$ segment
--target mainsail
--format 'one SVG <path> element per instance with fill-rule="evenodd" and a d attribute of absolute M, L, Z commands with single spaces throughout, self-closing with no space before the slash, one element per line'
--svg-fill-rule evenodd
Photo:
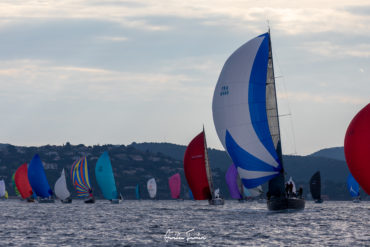
<path fill-rule="evenodd" d="M 28 177 L 28 165 L 27 163 L 23 163 L 16 171 L 14 177 L 15 183 L 17 187 L 18 188 L 22 198 L 25 199 L 30 198 L 33 194 L 32 188 L 29 182 Z"/>
<path fill-rule="evenodd" d="M 36 154 L 31 161 L 28 168 L 28 179 L 33 191 L 35 192 L 38 197 L 44 198 L 48 198 L 53 195 L 53 193 L 49 185 L 42 162 L 38 154 Z"/>
<path fill-rule="evenodd" d="M 177 173 L 175 174 L 169 178 L 169 185 L 171 193 L 171 197 L 174 199 L 176 199 L 180 198 L 181 186 L 181 178 L 179 173 Z"/>
<path fill-rule="evenodd" d="M 6 192 L 5 185 L 5 184 L 4 180 L 0 180 L 0 197 L 5 197 Z"/>
<path fill-rule="evenodd" d="M 227 171 L 225 176 L 226 182 L 228 186 L 231 198 L 236 199 L 242 199 L 243 197 L 241 194 L 237 180 L 238 180 L 238 173 L 236 168 L 234 164 L 231 164 Z"/>
<path fill-rule="evenodd" d="M 186 179 L 196 201 L 197 200 L 202 200 L 211 199 L 213 194 L 212 187 L 212 181 L 209 180 L 210 176 L 206 167 L 206 150 L 205 135 L 203 131 L 195 137 L 189 144 L 185 152 L 184 159 L 184 171 Z"/>
<path fill-rule="evenodd" d="M 219 139 L 237 167 L 241 179 L 246 188 L 254 188 L 276 177 L 270 190 L 273 195 L 279 196 L 284 194 L 284 180 L 278 115 L 270 36 L 268 32 L 247 42 L 238 49 L 227 59 L 219 77 L 214 93 L 212 106 L 214 123 Z"/>
<path fill-rule="evenodd" d="M 157 190 L 157 186 L 156 182 L 154 178 L 150 178 L 152 179 L 149 179 L 147 183 L 147 187 L 150 198 L 152 198 L 152 199 L 156 196 Z"/>
<path fill-rule="evenodd" d="M 108 152 L 104 152 L 97 161 L 95 169 L 95 176 L 99 186 L 103 194 L 104 198 L 110 200 L 114 199 L 118 199 L 118 194 L 115 181 L 112 167 Z"/>
<path fill-rule="evenodd" d="M 65 173 L 64 169 L 63 168 L 61 175 L 56 182 L 54 188 L 55 193 L 58 198 L 62 200 L 65 200 L 70 197 L 70 193 L 67 187 Z"/>
<path fill-rule="evenodd" d="M 310 186 L 310 191 L 313 199 L 316 200 L 320 200 L 321 198 L 321 178 L 320 171 L 317 171 L 311 178 L 309 182 Z"/>
<path fill-rule="evenodd" d="M 92 196 L 92 188 L 91 190 L 89 175 L 88 170 L 88 166 L 87 162 L 86 157 L 82 157 L 73 164 L 71 168 L 71 176 L 72 182 L 77 192 L 77 196 L 80 197 Z"/>
<path fill-rule="evenodd" d="M 352 175 L 353 174 L 349 174 L 347 178 L 347 187 L 350 193 L 351 197 L 358 197 L 359 195 L 359 185 L 358 183 Z"/>

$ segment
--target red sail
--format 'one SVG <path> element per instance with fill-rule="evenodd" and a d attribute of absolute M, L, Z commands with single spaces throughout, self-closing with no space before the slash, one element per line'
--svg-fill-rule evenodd
<path fill-rule="evenodd" d="M 32 189 L 29 182 L 27 173 L 28 169 L 27 167 L 27 163 L 21 165 L 17 170 L 14 177 L 16 185 L 23 199 L 29 198 L 33 193 Z"/>
<path fill-rule="evenodd" d="M 345 156 L 350 172 L 366 193 L 370 195 L 370 104 L 369 104 L 361 110 L 353 119 L 350 124 L 347 130 L 344 142 L 344 148 Z"/>
<path fill-rule="evenodd" d="M 184 171 L 186 179 L 191 190 L 193 194 L 195 200 L 204 200 L 212 198 L 207 176 L 206 169 L 205 157 L 205 153 L 204 132 L 202 132 L 194 138 L 189 144 L 185 152 L 184 159 Z"/>

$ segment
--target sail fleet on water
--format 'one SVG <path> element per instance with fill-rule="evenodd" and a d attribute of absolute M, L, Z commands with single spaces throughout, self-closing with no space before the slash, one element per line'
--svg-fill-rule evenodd
<path fill-rule="evenodd" d="M 221 72 L 214 91 L 212 107 L 213 119 L 217 134 L 225 150 L 233 161 L 228 170 L 225 178 L 232 198 L 241 201 L 245 198 L 256 197 L 267 202 L 268 210 L 304 209 L 305 201 L 300 190 L 297 194 L 293 180 L 285 181 L 279 120 L 270 31 L 252 39 L 236 50 L 226 61 Z M 211 165 L 208 158 L 206 136 L 204 126 L 202 131 L 191 140 L 184 154 L 184 172 L 189 189 L 189 197 L 195 200 L 208 200 L 210 205 L 223 205 L 224 201 L 212 178 Z M 54 202 L 55 196 L 65 203 L 72 203 L 71 194 L 68 189 L 66 175 L 64 169 L 55 184 L 53 192 L 47 180 L 41 159 L 36 153 L 29 164 L 25 163 L 20 166 L 13 176 L 14 185 L 20 196 L 31 203 L 36 200 L 42 203 Z M 108 152 L 104 152 L 98 160 L 95 166 L 95 176 L 104 198 L 114 203 L 118 203 L 124 198 L 117 190 L 114 174 Z M 85 198 L 85 203 L 94 203 L 95 199 L 90 180 L 88 163 L 86 157 L 82 157 L 73 163 L 70 172 L 71 181 L 78 198 Z M 319 172 L 313 175 L 310 181 L 310 190 L 315 202 L 321 203 L 321 177 Z M 179 172 L 170 177 L 168 181 L 172 199 L 180 199 L 181 179 Z M 147 190 L 151 199 L 155 199 L 157 192 L 157 183 L 154 177 L 147 180 Z M 358 184 L 352 175 L 348 179 L 349 190 L 352 196 L 358 198 Z M 268 183 L 267 200 L 263 197 L 264 193 L 260 185 Z M 5 196 L 5 184 L 0 180 L 0 196 Z M 142 198 L 139 184 L 135 188 L 136 199 Z M 356 176 L 361 176 L 354 170 Z"/>

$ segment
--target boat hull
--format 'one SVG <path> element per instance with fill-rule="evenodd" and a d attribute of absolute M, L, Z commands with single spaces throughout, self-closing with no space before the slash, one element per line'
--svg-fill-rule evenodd
<path fill-rule="evenodd" d="M 65 204 L 72 203 L 72 199 L 68 198 L 64 200 L 61 200 L 62 203 L 67 203 Z"/>
<path fill-rule="evenodd" d="M 39 199 L 38 202 L 41 203 L 55 203 L 55 200 L 53 199 Z"/>
<path fill-rule="evenodd" d="M 316 202 L 314 203 L 323 203 L 323 199 L 318 199 L 314 201 Z"/>
<path fill-rule="evenodd" d="M 119 199 L 112 199 L 111 202 L 111 204 L 120 204 L 121 202 L 121 200 Z"/>
<path fill-rule="evenodd" d="M 88 198 L 88 199 L 83 202 L 89 204 L 95 203 L 95 199 L 93 198 Z"/>
<path fill-rule="evenodd" d="M 267 200 L 267 206 L 270 211 L 293 210 L 303 210 L 305 207 L 305 201 L 304 199 L 296 198 L 272 198 L 269 200 Z"/>
<path fill-rule="evenodd" d="M 224 205 L 224 199 L 218 198 L 214 198 L 216 199 L 210 199 L 209 201 L 209 205 Z"/>

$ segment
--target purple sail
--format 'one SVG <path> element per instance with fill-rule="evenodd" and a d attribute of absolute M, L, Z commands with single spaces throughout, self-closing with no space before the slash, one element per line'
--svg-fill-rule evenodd
<path fill-rule="evenodd" d="M 233 199 L 242 199 L 242 196 L 239 190 L 238 182 L 237 181 L 238 177 L 238 173 L 236 168 L 234 164 L 232 164 L 228 169 L 228 170 L 225 177 L 229 190 L 230 194 Z"/>

